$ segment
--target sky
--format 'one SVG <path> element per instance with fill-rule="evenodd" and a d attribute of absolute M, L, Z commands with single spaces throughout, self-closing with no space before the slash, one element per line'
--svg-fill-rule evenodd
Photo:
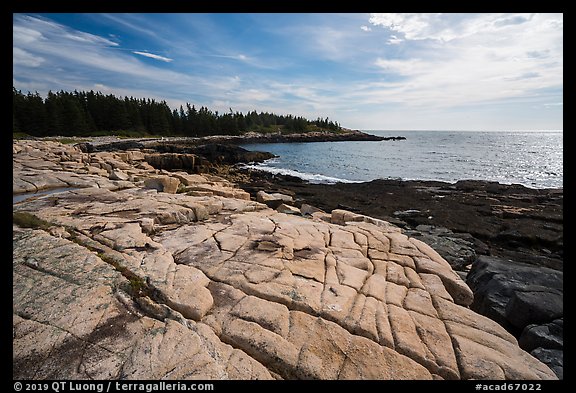
<path fill-rule="evenodd" d="M 36 92 L 44 96 L 50 91 L 100 91 L 106 94 L 163 100 L 173 109 L 188 103 L 223 112 L 265 111 L 315 119 L 328 117 L 344 127 L 363 130 L 563 130 L 563 14 L 491 14 L 487 13 L 353 14 L 314 13 L 232 14 L 141 13 L 121 14 L 53 14 L 13 14 L 13 85 L 17 90 Z"/>

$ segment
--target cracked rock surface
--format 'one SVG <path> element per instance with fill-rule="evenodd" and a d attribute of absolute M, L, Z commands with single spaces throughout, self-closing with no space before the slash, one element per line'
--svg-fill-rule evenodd
<path fill-rule="evenodd" d="M 517 340 L 496 323 L 470 310 L 472 292 L 443 258 L 425 243 L 407 236 L 387 222 L 336 209 L 328 221 L 281 213 L 247 198 L 247 194 L 218 177 L 156 170 L 146 165 L 143 156 L 136 151 L 120 153 L 83 153 L 72 146 L 38 141 L 14 141 L 13 193 L 60 187 L 74 187 L 68 191 L 30 198 L 14 205 L 13 248 L 13 379 L 498 379 L 555 379 L 555 373 L 533 356 L 519 348 Z M 167 176 L 176 194 L 145 186 L 160 176 Z M 33 215 L 42 225 L 24 220 Z"/>

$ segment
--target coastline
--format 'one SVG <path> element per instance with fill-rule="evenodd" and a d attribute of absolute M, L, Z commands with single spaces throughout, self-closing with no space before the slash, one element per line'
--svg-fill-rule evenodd
<path fill-rule="evenodd" d="M 508 185 L 495 182 L 475 180 L 464 180 L 453 183 L 437 181 L 405 180 L 386 180 L 382 179 L 365 182 L 326 184 L 314 184 L 291 176 L 275 175 L 259 170 L 236 168 L 229 168 L 222 171 L 222 175 L 235 182 L 254 197 L 261 190 L 285 193 L 294 196 L 297 205 L 309 204 L 328 212 L 340 208 L 388 221 L 408 231 L 416 231 L 417 226 L 428 226 L 446 228 L 462 237 L 470 237 L 476 255 L 490 255 L 513 259 L 520 262 L 562 270 L 563 260 L 563 189 L 534 189 L 516 184 Z"/>
<path fill-rule="evenodd" d="M 299 178 L 271 179 L 242 171 L 229 163 L 253 153 L 236 146 L 208 144 L 191 153 L 142 149 L 84 152 L 90 145 L 64 145 L 56 142 L 24 141 L 13 143 L 13 194 L 31 193 L 31 198 L 13 204 L 14 346 L 20 349 L 14 360 L 13 375 L 20 377 L 77 377 L 92 355 L 105 360 L 95 376 L 118 375 L 126 379 L 174 377 L 172 366 L 165 368 L 166 357 L 179 359 L 183 376 L 201 368 L 203 379 L 221 378 L 222 359 L 235 359 L 228 378 L 268 379 L 339 378 L 340 363 L 333 360 L 343 349 L 333 347 L 334 341 L 350 343 L 351 364 L 360 365 L 345 378 L 430 379 L 562 379 L 562 309 L 561 294 L 562 272 L 539 266 L 524 273 L 548 279 L 535 293 L 533 289 L 504 287 L 515 306 L 503 313 L 517 331 L 481 309 L 480 294 L 466 277 L 467 266 L 440 256 L 443 245 L 417 235 L 427 227 L 414 221 L 431 212 L 416 209 L 394 212 L 389 222 L 359 213 L 363 204 L 377 206 L 392 204 L 367 190 L 385 190 L 405 202 L 410 194 L 391 190 L 390 185 L 350 184 L 350 190 L 327 188 L 338 207 L 324 213 L 303 202 L 315 194 Z M 413 195 L 429 193 L 451 201 L 451 195 L 479 194 L 504 203 L 562 201 L 561 193 L 528 197 L 525 190 L 466 182 L 451 190 L 437 184 L 420 184 L 417 188 L 397 181 L 399 189 L 410 189 Z M 113 351 L 84 356 L 86 349 L 63 339 L 54 328 L 73 332 L 100 349 L 102 339 Z M 503 344 L 489 345 L 495 369 L 512 371 L 486 375 L 486 366 L 475 367 L 488 342 Z M 455 319 L 475 344 L 471 347 L 453 344 L 461 335 L 445 327 Z M 449 244 L 474 241 L 472 237 L 450 232 Z M 523 309 L 550 305 L 549 298 L 554 303 L 535 319 Z M 419 348 L 431 350 L 435 359 L 447 359 L 450 368 L 429 360 Z M 207 368 L 204 354 L 215 349 L 222 353 Z M 469 274 L 484 283 L 483 272 L 475 262 Z M 554 325 L 553 348 L 548 335 L 542 338 L 538 331 Z M 47 335 L 49 346 L 38 348 L 37 332 Z M 514 285 L 532 285 L 533 279 L 514 278 Z M 189 347 L 195 342 L 201 355 L 189 357 Z M 501 218 L 515 212 L 515 205 L 500 212 Z M 150 345 L 166 343 L 151 357 Z M 38 189 L 53 190 L 74 187 L 38 196 Z M 230 351 L 245 354 L 241 360 L 230 356 Z M 42 363 L 33 363 L 40 352 L 44 357 Z M 298 354 L 309 350 L 313 360 Z M 120 362 L 107 361 L 120 353 Z M 275 190 L 297 196 L 274 195 Z M 477 209 L 478 200 L 465 204 Z M 310 340 L 323 346 L 308 347 Z M 317 206 L 329 198 L 325 193 Z M 521 329 L 532 325 L 527 335 Z M 492 269 L 491 260 L 482 263 Z M 93 310 L 102 313 L 94 319 Z"/>
<path fill-rule="evenodd" d="M 291 176 L 273 175 L 263 171 L 232 168 L 225 177 L 237 184 L 254 198 L 259 191 L 274 192 L 290 195 L 301 209 L 310 205 L 327 212 L 342 209 L 389 222 L 401 228 L 403 234 L 422 241 L 429 245 L 444 258 L 473 291 L 474 299 L 470 309 L 496 321 L 517 339 L 520 346 L 549 365 L 562 380 L 563 376 L 563 189 L 535 189 L 516 184 L 508 185 L 490 181 L 462 180 L 455 183 L 411 180 L 377 180 L 359 183 L 313 184 Z"/>
<path fill-rule="evenodd" d="M 373 141 L 406 140 L 405 136 L 378 136 L 357 130 L 343 129 L 337 132 L 327 131 L 313 131 L 301 133 L 284 134 L 280 132 L 271 133 L 248 132 L 241 135 L 219 135 L 199 137 L 188 137 L 172 136 L 168 137 L 126 138 L 113 135 L 96 137 L 84 137 L 80 136 L 66 137 L 57 136 L 45 137 L 30 137 L 25 139 L 58 141 L 63 139 L 71 143 L 88 143 L 103 150 L 124 150 L 132 148 L 156 148 L 158 143 L 185 146 L 197 146 L 207 144 L 227 144 L 234 145 L 264 143 L 291 143 L 324 142 L 363 141 Z"/>
<path fill-rule="evenodd" d="M 382 137 L 350 130 L 346 134 L 318 133 L 283 135 L 249 134 L 237 137 L 223 136 L 192 138 L 141 139 L 113 140 L 109 138 L 97 138 L 78 144 L 82 151 L 122 151 L 136 149 L 154 154 L 162 159 L 148 161 L 155 167 L 166 170 L 184 170 L 196 173 L 213 173 L 235 183 L 255 199 L 258 191 L 285 193 L 294 196 L 296 205 L 309 204 L 328 212 L 337 209 L 345 209 L 388 221 L 417 236 L 417 227 L 444 228 L 470 240 L 475 255 L 491 255 L 540 266 L 562 270 L 563 260 L 563 189 L 531 188 L 520 185 L 478 180 L 462 180 L 455 183 L 423 180 L 388 180 L 382 179 L 364 182 L 317 184 L 289 175 L 274 174 L 257 169 L 238 167 L 238 163 L 262 162 L 274 156 L 270 153 L 244 150 L 239 144 L 271 142 L 292 142 L 304 138 L 308 141 L 333 141 L 337 138 L 350 138 L 345 140 L 395 139 L 397 137 Z M 192 155 L 193 159 L 183 159 Z"/>

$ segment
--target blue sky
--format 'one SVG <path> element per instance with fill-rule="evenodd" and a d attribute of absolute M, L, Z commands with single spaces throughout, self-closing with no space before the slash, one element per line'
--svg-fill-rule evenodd
<path fill-rule="evenodd" d="M 230 110 L 245 112 L 253 110 L 305 116 L 309 118 L 328 117 L 345 127 L 366 130 L 563 130 L 563 14 L 557 14 L 245 14 L 13 14 L 13 84 L 17 89 L 45 94 L 49 91 L 96 90 L 121 96 L 143 97 L 164 100 L 173 108 L 189 103 L 224 112 Z"/>

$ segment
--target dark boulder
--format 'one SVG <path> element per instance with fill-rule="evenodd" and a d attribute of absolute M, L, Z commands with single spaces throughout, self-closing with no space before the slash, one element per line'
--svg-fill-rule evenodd
<path fill-rule="evenodd" d="M 77 147 L 81 152 L 86 153 L 91 153 L 95 151 L 95 150 L 94 146 L 90 143 L 86 142 L 82 142 L 74 145 L 74 147 Z"/>
<path fill-rule="evenodd" d="M 524 264 L 487 256 L 480 256 L 472 266 L 466 281 L 475 294 L 471 309 L 496 321 L 518 338 L 519 346 L 546 364 L 555 372 L 559 379 L 563 379 L 563 272 L 547 268 Z"/>
<path fill-rule="evenodd" d="M 547 322 L 563 315 L 563 296 L 562 292 L 549 288 L 544 288 L 541 290 L 535 290 L 517 291 L 513 292 L 506 306 L 505 312 L 507 320 L 517 328 L 522 329 L 530 324 Z"/>
<path fill-rule="evenodd" d="M 138 141 L 134 140 L 124 140 L 126 141 L 121 141 L 99 144 L 98 145 L 86 144 L 92 146 L 88 152 L 116 151 L 137 150 L 141 150 L 145 148 L 144 144 Z"/>
<path fill-rule="evenodd" d="M 552 322 L 540 325 L 534 324 L 526 326 L 518 340 L 520 347 L 527 351 L 532 351 L 539 347 L 551 349 L 563 349 L 563 319 L 557 319 Z"/>
<path fill-rule="evenodd" d="M 562 316 L 563 310 L 562 300 L 563 288 L 563 272 L 543 267 L 538 267 L 487 256 L 480 256 L 473 265 L 467 277 L 467 283 L 474 292 L 474 301 L 471 306 L 473 310 L 490 318 L 499 323 L 514 334 L 518 335 L 528 324 L 550 322 L 555 319 Z M 520 317 L 519 313 L 526 313 Z"/>
<path fill-rule="evenodd" d="M 470 234 L 457 234 L 446 228 L 429 225 L 419 225 L 413 230 L 405 230 L 404 234 L 422 241 L 429 245 L 436 251 L 456 270 L 461 270 L 475 261 L 477 257 L 475 249 L 475 240 Z"/>
<path fill-rule="evenodd" d="M 557 376 L 561 381 L 563 378 L 563 350 L 552 349 L 538 348 L 531 352 L 531 355 L 535 357 L 548 366 Z"/>
<path fill-rule="evenodd" d="M 193 153 L 204 157 L 211 162 L 215 164 L 234 164 L 239 163 L 262 162 L 268 159 L 276 157 L 271 153 L 267 152 L 249 151 L 239 146 L 223 144 L 207 144 L 192 148 L 191 150 Z"/>

